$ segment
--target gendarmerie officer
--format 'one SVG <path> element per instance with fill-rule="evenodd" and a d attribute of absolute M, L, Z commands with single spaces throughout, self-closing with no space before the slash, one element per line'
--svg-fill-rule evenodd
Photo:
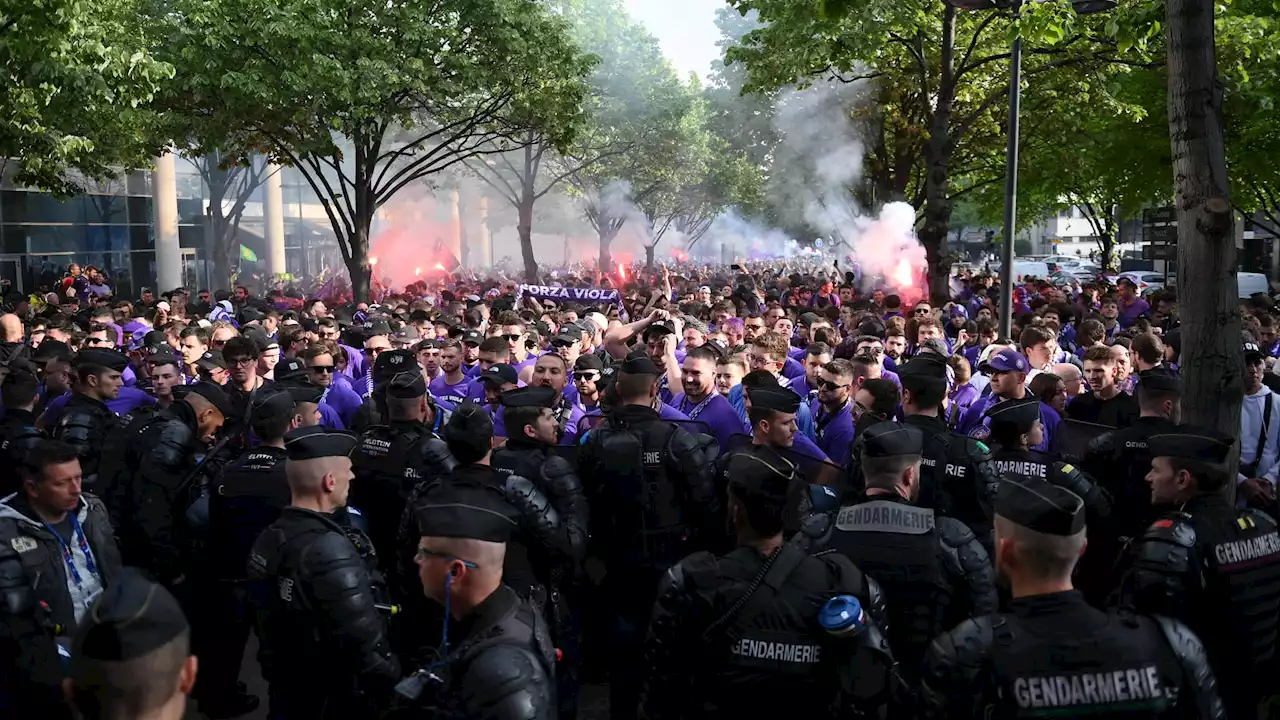
<path fill-rule="evenodd" d="M 125 563 L 149 570 L 158 581 L 171 587 L 186 575 L 188 569 L 183 561 L 184 516 L 192 500 L 191 488 L 199 467 L 198 455 L 213 445 L 229 415 L 233 412 L 229 399 L 220 386 L 206 381 L 189 386 L 180 400 L 145 423 L 137 433 L 123 440 L 121 469 L 114 479 L 109 503 Z"/>
<path fill-rule="evenodd" d="M 452 632 L 446 632 L 440 660 L 409 678 L 397 688 L 414 699 L 414 707 L 423 710 L 422 716 L 435 719 L 550 720 L 557 716 L 555 669 L 556 652 L 543 616 L 502 580 L 508 537 L 517 530 L 517 521 L 504 510 L 505 501 L 496 494 L 474 493 L 463 487 L 443 486 L 415 510 L 415 524 L 421 535 L 413 547 L 424 595 L 448 611 Z M 455 445 L 473 447 L 489 442 L 492 427 L 486 413 L 467 402 L 477 417 L 450 424 Z M 461 436 L 472 433 L 470 441 Z"/>
<path fill-rule="evenodd" d="M 1204 642 L 1230 718 L 1256 718 L 1259 701 L 1273 689 L 1273 664 L 1276 656 L 1277 622 L 1280 617 L 1280 542 L 1275 521 L 1259 510 L 1234 508 L 1222 494 L 1229 480 L 1224 469 L 1234 445 L 1233 438 L 1210 429 L 1183 425 L 1168 433 L 1148 437 L 1152 468 L 1148 476 L 1154 505 L 1180 507 L 1152 523 L 1134 549 L 1134 566 L 1126 581 L 1124 597 L 1142 611 L 1166 614 L 1184 621 Z"/>
<path fill-rule="evenodd" d="M 55 438 L 75 447 L 80 455 L 85 489 L 101 493 L 97 485 L 99 460 L 103 450 L 105 438 L 118 422 L 117 416 L 105 405 L 105 401 L 117 398 L 123 383 L 122 374 L 128 365 L 128 358 L 123 354 L 109 349 L 87 348 L 77 353 L 72 366 L 73 378 L 73 394 L 51 434 Z"/>
<path fill-rule="evenodd" d="M 969 527 L 954 518 L 936 515 L 934 509 L 915 505 L 920 488 L 923 434 L 915 427 L 882 421 L 863 430 L 861 464 L 867 488 L 838 510 L 828 546 L 842 553 L 883 587 L 889 611 L 888 638 L 904 674 L 912 678 L 927 647 L 937 634 L 965 619 L 997 611 L 994 571 L 989 557 Z"/>
<path fill-rule="evenodd" d="M 377 607 L 377 569 L 371 542 L 357 530 L 336 523 L 332 514 L 346 504 L 352 474 L 349 455 L 358 441 L 354 435 L 314 426 L 291 431 L 286 437 L 286 472 L 291 494 L 290 504 L 254 544 L 249 559 L 252 603 L 259 616 L 260 662 L 270 692 L 270 719 L 371 717 L 387 699 L 400 676 L 400 664 L 388 648 L 385 621 Z"/>
<path fill-rule="evenodd" d="M 210 641 L 201 647 L 202 666 L 198 694 L 202 713 L 216 717 L 235 717 L 253 711 L 259 699 L 246 693 L 237 683 L 251 623 L 247 597 L 248 559 L 254 543 L 290 503 L 291 495 L 286 475 L 285 435 L 302 424 L 294 397 L 303 396 L 303 400 L 318 401 L 321 388 L 299 388 L 259 391 L 250 409 L 250 428 L 260 443 L 231 462 L 213 482 L 209 499 L 209 541 L 206 552 L 212 579 L 213 602 L 208 624 Z"/>
<path fill-rule="evenodd" d="M 0 497 L 5 497 L 19 490 L 22 483 L 21 471 L 27 452 L 46 436 L 36 428 L 34 409 L 38 401 L 38 378 L 27 369 L 10 367 L 0 385 L 0 398 L 3 402 L 4 416 L 0 423 Z"/>
<path fill-rule="evenodd" d="M 592 432 L 579 454 L 579 470 L 591 507 L 590 519 L 593 554 L 601 557 L 607 570 L 602 586 L 614 618 L 611 647 L 610 690 L 611 716 L 617 720 L 635 717 L 639 699 L 640 650 L 659 579 L 668 568 L 692 552 L 708 546 L 725 530 L 715 527 L 719 513 L 710 460 L 693 434 L 674 424 L 660 419 L 654 403 L 659 391 L 657 366 L 647 357 L 630 356 L 619 366 L 613 385 L 619 403 Z"/>
<path fill-rule="evenodd" d="M 1040 403 L 1035 397 L 1003 401 L 989 408 L 986 414 L 989 421 L 990 434 L 988 439 L 993 446 L 993 468 L 1003 479 L 1016 478 L 1044 480 L 1073 492 L 1083 500 L 1089 522 L 1099 523 L 1111 513 L 1111 498 L 1083 472 L 1073 465 L 1059 461 L 1051 455 L 1029 450 L 1043 441 L 1043 429 L 1040 418 Z"/>
<path fill-rule="evenodd" d="M 654 720 L 689 717 L 721 718 L 877 716 L 885 681 L 866 670 L 852 671 L 854 659 L 867 651 L 854 640 L 831 636 L 818 621 L 823 607 L 836 596 L 853 596 L 881 628 L 885 622 L 878 587 L 840 553 L 810 554 L 810 524 L 827 525 L 825 517 L 815 515 L 791 541 L 784 541 L 783 526 L 793 474 L 790 466 L 775 467 L 773 452 L 762 448 L 733 454 L 729 461 L 728 506 L 738 548 L 723 556 L 701 551 L 683 559 L 664 574 L 644 649 L 643 715 Z M 880 659 L 892 662 L 881 636 Z M 842 681 L 856 677 L 863 687 L 843 686 Z"/>
<path fill-rule="evenodd" d="M 954 518 L 965 524 L 980 538 L 990 537 L 992 506 L 1000 478 L 993 467 L 990 449 L 986 444 L 966 436 L 952 433 L 940 411 L 940 407 L 947 394 L 947 365 L 943 359 L 933 354 L 921 354 L 898 366 L 897 371 L 902 387 L 903 424 L 919 429 L 924 435 L 920 474 L 920 493 L 914 504 L 934 509 L 938 514 Z"/>
<path fill-rule="evenodd" d="M 551 626 L 552 638 L 562 653 L 556 675 L 558 688 L 557 697 L 563 718 L 576 717 L 580 664 L 578 641 L 577 603 L 573 582 L 586 551 L 587 541 L 587 504 L 581 482 L 573 465 L 553 451 L 558 442 L 559 422 L 552 412 L 557 400 L 556 391 L 547 387 L 526 387 L 506 391 L 501 396 L 503 422 L 508 436 L 507 442 L 492 453 L 491 465 L 500 475 L 524 477 L 533 482 L 549 499 L 559 513 L 570 540 L 571 555 L 544 559 L 534 563 L 535 571 L 548 573 L 539 579 L 547 588 L 545 614 Z"/>
<path fill-rule="evenodd" d="M 1176 426 L 1180 413 L 1181 382 L 1177 374 L 1162 367 L 1140 373 L 1136 394 L 1141 415 L 1131 426 L 1114 430 L 1093 439 L 1080 466 L 1112 497 L 1112 511 L 1104 521 L 1090 525 L 1088 549 L 1077 570 L 1077 584 L 1094 603 L 1101 603 L 1119 584 L 1122 557 L 1131 541 L 1141 536 L 1157 516 L 1151 501 L 1151 488 L 1145 479 L 1151 469 L 1151 457 L 1147 443 L 1151 436 L 1171 432 Z"/>
<path fill-rule="evenodd" d="M 1128 609 L 1106 613 L 1089 605 L 1071 583 L 1072 570 L 1085 545 L 1085 513 L 1082 499 L 1069 491 L 1037 478 L 1006 478 L 999 487 L 995 524 L 997 571 L 1008 581 L 1013 597 L 1008 612 L 971 619 L 937 638 L 926 653 L 921 682 L 922 717 L 959 719 L 1037 717 L 1166 718 L 1225 718 L 1204 649 L 1193 633 L 1177 620 L 1137 615 Z"/>
<path fill-rule="evenodd" d="M 384 407 L 383 424 L 372 425 L 362 433 L 352 461 L 355 478 L 352 482 L 350 503 L 366 517 L 382 570 L 389 575 L 394 571 L 397 543 L 397 533 L 409 497 L 417 484 L 431 480 L 452 469 L 456 463 L 442 440 L 435 435 L 425 421 L 431 416 L 432 410 L 425 380 L 415 361 L 402 362 L 404 369 L 379 387 Z"/>

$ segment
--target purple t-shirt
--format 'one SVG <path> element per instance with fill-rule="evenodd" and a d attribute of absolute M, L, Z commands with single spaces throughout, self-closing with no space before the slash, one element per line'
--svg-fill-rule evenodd
<path fill-rule="evenodd" d="M 734 408 L 727 398 L 714 391 L 708 398 L 696 404 L 688 400 L 683 392 L 675 396 L 670 405 L 664 404 L 660 411 L 660 416 L 664 408 L 669 407 L 680 412 L 689 420 L 705 423 L 723 450 L 729 447 L 729 441 L 732 436 L 743 432 L 743 426 Z"/>
<path fill-rule="evenodd" d="M 1148 312 L 1150 308 L 1149 304 L 1144 300 L 1140 298 L 1135 298 L 1132 302 L 1127 305 L 1121 304 L 1118 320 L 1118 324 L 1122 327 L 1126 328 L 1134 324 L 1138 317 Z"/>
<path fill-rule="evenodd" d="M 444 374 L 432 379 L 429 385 L 429 392 L 434 396 L 456 406 L 465 400 L 469 389 L 473 381 L 469 379 L 464 374 L 460 381 L 450 384 Z"/>

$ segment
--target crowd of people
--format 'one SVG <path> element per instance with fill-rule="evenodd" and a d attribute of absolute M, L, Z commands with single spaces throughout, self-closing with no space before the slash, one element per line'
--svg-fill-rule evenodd
<path fill-rule="evenodd" d="M 543 286 L 479 277 L 418 282 L 369 304 L 278 287 L 165 292 L 128 300 L 90 291 L 78 268 L 38 303 L 10 296 L 0 320 L 0 714 L 7 717 L 182 718 L 189 694 L 208 718 L 240 717 L 267 701 L 269 718 L 441 717 L 513 719 L 577 718 L 583 684 L 608 684 L 609 717 L 984 717 L 1257 718 L 1269 707 L 1280 613 L 1280 551 L 1275 484 L 1280 472 L 1277 311 L 1265 295 L 1243 303 L 1246 394 L 1240 440 L 1180 422 L 1178 299 L 1170 290 L 1143 298 L 1131 282 L 1064 287 L 1032 278 L 1013 289 L 1013 333 L 999 334 L 996 279 L 985 273 L 959 273 L 947 303 L 903 302 L 910 292 L 828 266 L 773 263 L 725 267 L 684 265 L 623 279 L 562 273 Z M 253 633 L 269 697 L 257 698 L 242 681 L 242 656 Z M 1238 451 L 1239 476 L 1225 475 Z"/>

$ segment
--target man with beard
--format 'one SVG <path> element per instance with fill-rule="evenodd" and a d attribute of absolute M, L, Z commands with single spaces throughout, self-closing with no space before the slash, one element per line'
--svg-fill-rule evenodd
<path fill-rule="evenodd" d="M 473 400 L 482 407 L 487 407 L 491 403 L 486 399 L 485 384 L 479 379 L 489 368 L 496 364 L 510 365 L 510 348 L 504 337 L 489 337 L 480 342 L 477 353 L 477 371 L 472 375 L 473 381 L 467 390 L 467 399 Z M 518 371 L 516 376 L 518 381 Z"/>
<path fill-rule="evenodd" d="M 820 368 L 817 386 L 817 395 L 812 404 L 818 446 L 835 464 L 843 466 L 848 463 L 854 438 L 854 425 L 850 401 L 854 374 L 853 366 L 846 360 L 835 360 L 826 363 Z M 817 345 L 826 346 L 816 342 L 810 349 Z"/>
<path fill-rule="evenodd" d="M 431 380 L 428 388 L 432 396 L 453 406 L 460 404 L 465 399 L 471 381 L 466 375 L 462 366 L 463 352 L 462 345 L 457 340 L 447 339 L 440 342 L 441 357 L 440 362 L 442 374 Z"/>
<path fill-rule="evenodd" d="M 718 442 L 722 452 L 730 447 L 730 437 L 742 433 L 742 426 L 734 409 L 726 397 L 715 391 L 715 370 L 719 355 L 709 347 L 697 347 L 690 350 L 684 358 L 682 372 L 682 384 L 684 391 L 673 398 L 671 405 L 693 421 L 704 423 Z"/>
<path fill-rule="evenodd" d="M 579 424 L 583 416 L 582 412 L 564 393 L 568 380 L 568 366 L 562 356 L 554 354 L 547 354 L 539 357 L 535 363 L 531 385 L 535 387 L 545 387 L 554 390 L 556 395 L 551 409 L 558 427 L 558 444 L 569 446 L 576 445 Z"/>
<path fill-rule="evenodd" d="M 597 354 L 587 354 L 579 357 L 574 365 L 574 384 L 577 390 L 578 398 L 577 407 L 585 414 L 589 414 L 598 409 L 604 383 L 604 364 Z"/>
<path fill-rule="evenodd" d="M 924 718 L 956 720 L 978 717 L 1012 717 L 1021 715 L 1128 718 L 1226 718 L 1203 646 L 1185 625 L 1168 618 L 1135 615 L 1131 610 L 1105 612 L 1092 608 L 1072 586 L 1072 571 L 1085 546 L 1085 514 L 1082 500 L 1071 492 L 1039 479 L 1006 479 L 1000 486 L 995 519 L 996 569 L 1013 594 L 1008 612 L 968 620 L 933 641 L 922 666 L 921 699 Z"/>
<path fill-rule="evenodd" d="M 479 363 L 479 348 L 485 338 L 479 330 L 469 329 L 464 332 L 460 340 L 463 349 L 462 368 L 468 378 L 473 378 L 484 369 Z"/>

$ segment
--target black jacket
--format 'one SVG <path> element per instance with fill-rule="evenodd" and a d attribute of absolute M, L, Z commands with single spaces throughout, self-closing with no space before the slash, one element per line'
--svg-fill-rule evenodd
<path fill-rule="evenodd" d="M 1203 647 L 1188 629 L 1173 619 L 1135 616 L 1129 613 L 1104 613 L 1088 605 L 1077 591 L 1014 599 L 1010 613 L 982 617 L 966 622 L 936 639 L 927 653 L 922 670 L 920 717 L 959 720 L 987 717 L 1027 717 L 1048 715 L 1112 718 L 1175 718 L 1219 720 L 1226 718 Z"/>
<path fill-rule="evenodd" d="M 36 418 L 33 412 L 16 408 L 6 408 L 4 412 L 4 418 L 0 422 L 0 498 L 19 491 L 22 482 L 21 469 L 27 453 L 45 434 L 35 427 Z"/>
<path fill-rule="evenodd" d="M 94 492 L 97 479 L 98 462 L 103 450 L 103 444 L 107 434 L 117 425 L 118 417 L 103 402 L 79 393 L 74 393 L 52 432 L 52 436 L 75 447 L 80 457 L 83 488 Z"/>
<path fill-rule="evenodd" d="M 568 533 L 573 562 L 580 562 L 586 550 L 588 527 L 588 507 L 581 481 L 574 467 L 564 458 L 554 453 L 544 444 L 537 442 L 524 442 L 517 438 L 510 438 L 504 446 L 494 451 L 491 460 L 491 467 L 501 474 L 525 477 L 549 498 L 560 515 Z"/>
<path fill-rule="evenodd" d="M 279 518 L 281 511 L 291 502 L 291 492 L 285 475 L 286 451 L 282 448 L 260 445 L 232 461 L 213 482 L 209 500 L 209 541 L 206 551 L 213 577 L 223 580 L 241 580 L 245 578 L 246 564 L 253 545 L 264 530 Z"/>
<path fill-rule="evenodd" d="M 252 583 L 253 604 L 260 617 L 261 645 L 259 656 L 265 679 L 299 702 L 314 707 L 355 707 L 362 695 L 371 699 L 385 696 L 400 676 L 400 666 L 388 647 L 385 621 L 375 606 L 373 556 L 364 557 L 346 535 L 354 530 L 338 526 L 329 515 L 289 506 L 256 542 L 250 555 L 248 573 Z"/>

